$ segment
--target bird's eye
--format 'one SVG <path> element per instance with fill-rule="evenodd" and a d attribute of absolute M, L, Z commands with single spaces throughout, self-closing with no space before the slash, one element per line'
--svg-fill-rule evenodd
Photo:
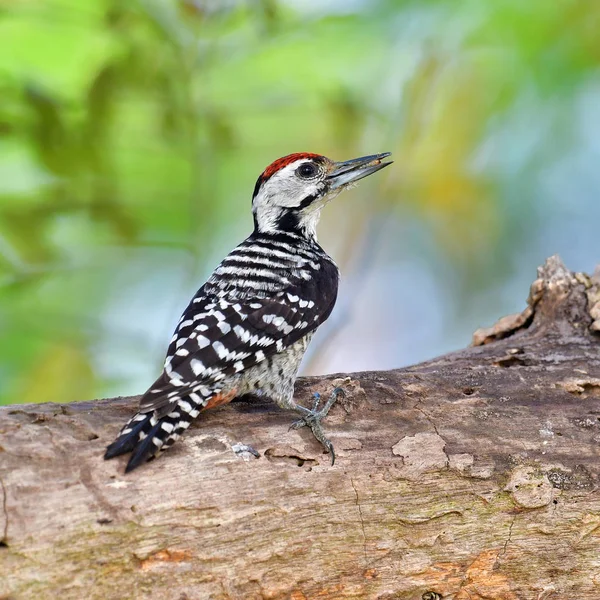
<path fill-rule="evenodd" d="M 307 179 L 314 178 L 318 173 L 318 168 L 316 164 L 312 162 L 306 162 L 301 165 L 296 169 L 296 173 L 300 178 Z"/>

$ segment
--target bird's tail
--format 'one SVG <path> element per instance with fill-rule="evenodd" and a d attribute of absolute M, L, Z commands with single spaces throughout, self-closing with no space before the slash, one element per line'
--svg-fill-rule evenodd
<path fill-rule="evenodd" d="M 130 452 L 132 453 L 125 470 L 126 473 L 131 471 L 143 463 L 153 458 L 175 443 L 199 413 L 201 407 L 188 396 L 174 402 L 172 411 L 167 414 L 162 415 L 157 411 L 136 413 L 126 424 L 115 441 L 108 446 L 104 456 L 105 460 Z"/>

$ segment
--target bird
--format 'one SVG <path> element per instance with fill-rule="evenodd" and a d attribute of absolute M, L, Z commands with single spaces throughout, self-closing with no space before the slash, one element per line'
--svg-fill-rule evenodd
<path fill-rule="evenodd" d="M 321 422 L 343 391 L 337 387 L 319 410 L 321 399 L 317 393 L 311 409 L 294 402 L 294 386 L 301 360 L 316 329 L 330 316 L 338 296 L 339 268 L 318 243 L 316 230 L 323 207 L 343 190 L 393 163 L 385 160 L 391 153 L 383 153 L 337 162 L 319 154 L 300 152 L 282 157 L 270 164 L 257 179 L 252 198 L 253 232 L 226 256 L 191 300 L 178 323 L 169 345 L 162 373 L 141 398 L 137 412 L 126 423 L 113 443 L 106 448 L 105 460 L 131 452 L 125 471 L 129 472 L 157 456 L 173 445 L 201 412 L 227 403 L 241 396 L 267 397 L 282 408 L 294 410 L 300 417 L 291 428 L 307 426 L 335 462 L 334 448 L 322 429 Z"/>

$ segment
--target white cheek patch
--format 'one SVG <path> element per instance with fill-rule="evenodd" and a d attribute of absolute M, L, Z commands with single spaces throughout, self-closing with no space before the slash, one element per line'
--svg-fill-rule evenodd
<path fill-rule="evenodd" d="M 316 228 L 320 219 L 322 206 L 320 206 L 316 209 L 301 212 L 299 216 L 299 225 L 306 233 L 308 235 L 312 237 L 316 240 L 317 236 Z"/>
<path fill-rule="evenodd" d="M 277 206 L 274 206 L 268 203 L 261 206 L 256 203 L 253 209 L 260 231 L 264 232 L 275 231 L 280 220 L 283 214 L 283 209 Z"/>
<path fill-rule="evenodd" d="M 284 167 L 273 175 L 262 187 L 253 201 L 253 209 L 260 231 L 266 232 L 277 230 L 278 224 L 288 209 L 298 208 L 307 196 L 314 196 L 318 197 L 321 193 L 322 180 L 318 178 L 311 180 L 304 180 L 298 177 L 295 172 L 302 163 L 310 162 L 310 159 L 301 159 Z M 305 212 L 319 212 L 321 201 L 317 200 L 317 206 L 310 210 L 308 206 Z M 304 212 L 302 209 L 299 216 L 301 220 Z M 310 220 L 312 230 L 313 216 Z"/>

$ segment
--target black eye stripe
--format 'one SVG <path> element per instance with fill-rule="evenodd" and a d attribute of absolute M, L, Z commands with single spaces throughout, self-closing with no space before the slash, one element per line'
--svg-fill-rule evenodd
<path fill-rule="evenodd" d="M 301 210 L 307 207 L 308 206 L 316 199 L 317 195 L 315 194 L 311 194 L 304 198 L 301 202 L 296 208 L 296 210 Z"/>

